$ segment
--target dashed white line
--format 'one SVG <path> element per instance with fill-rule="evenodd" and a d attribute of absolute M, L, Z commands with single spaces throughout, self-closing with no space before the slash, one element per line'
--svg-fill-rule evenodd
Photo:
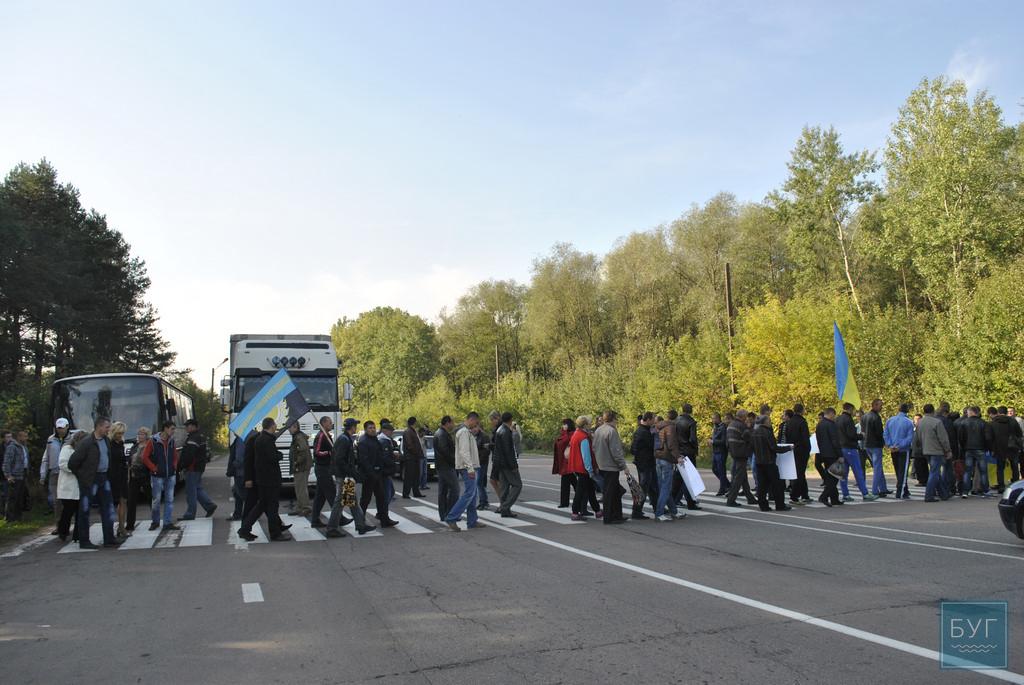
<path fill-rule="evenodd" d="M 243 601 L 245 603 L 256 603 L 264 601 L 264 597 L 259 583 L 242 583 L 241 586 Z"/>

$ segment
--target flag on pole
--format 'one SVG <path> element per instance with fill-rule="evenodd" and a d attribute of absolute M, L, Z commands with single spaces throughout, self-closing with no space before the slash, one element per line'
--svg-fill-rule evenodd
<path fill-rule="evenodd" d="M 249 432 L 259 427 L 264 418 L 270 417 L 275 419 L 278 429 L 281 433 L 311 410 L 298 388 L 292 380 L 286 370 L 280 369 L 248 403 L 229 425 L 229 429 L 236 435 L 244 439 Z"/>
<path fill-rule="evenodd" d="M 861 405 L 860 395 L 852 373 L 843 338 L 837 323 L 834 322 L 834 342 L 835 374 L 837 393 L 840 402 L 848 402 L 859 409 Z"/>

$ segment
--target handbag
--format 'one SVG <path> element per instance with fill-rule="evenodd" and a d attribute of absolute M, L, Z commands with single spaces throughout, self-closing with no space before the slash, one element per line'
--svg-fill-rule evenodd
<path fill-rule="evenodd" d="M 627 485 L 630 491 L 634 504 L 638 504 L 643 502 L 645 498 L 645 494 L 637 479 L 636 480 L 627 468 L 626 472 L 625 470 Z"/>
<path fill-rule="evenodd" d="M 831 464 L 827 469 L 828 473 L 835 477 L 836 479 L 843 480 L 847 474 L 846 470 L 847 466 L 844 458 L 841 457 Z"/>

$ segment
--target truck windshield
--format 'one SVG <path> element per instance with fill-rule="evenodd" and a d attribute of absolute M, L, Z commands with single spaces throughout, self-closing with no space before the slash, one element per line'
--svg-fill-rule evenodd
<path fill-rule="evenodd" d="M 146 426 L 155 432 L 160 416 L 161 405 L 157 379 L 153 378 L 129 377 L 114 377 L 72 379 L 59 381 L 53 385 L 54 418 L 67 418 L 75 429 L 93 431 L 95 418 L 102 416 L 115 421 L 123 421 L 128 427 L 128 433 L 133 436 L 140 426 Z"/>
<path fill-rule="evenodd" d="M 337 377 L 333 375 L 307 376 L 291 374 L 293 380 L 310 408 L 315 411 L 338 411 L 338 384 Z M 235 412 L 241 412 L 248 403 L 263 387 L 271 378 L 273 374 L 262 374 L 250 376 L 239 376 L 237 390 L 235 394 Z"/>

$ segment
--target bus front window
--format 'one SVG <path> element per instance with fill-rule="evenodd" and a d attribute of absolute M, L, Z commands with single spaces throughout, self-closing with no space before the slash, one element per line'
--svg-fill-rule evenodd
<path fill-rule="evenodd" d="M 154 417 L 159 416 L 160 395 L 156 379 L 127 377 L 110 377 L 60 381 L 55 387 L 55 409 L 59 416 L 69 419 L 74 427 L 80 430 L 93 431 L 95 418 L 103 416 L 113 421 L 123 421 L 132 436 L 141 425 L 156 431 Z"/>

